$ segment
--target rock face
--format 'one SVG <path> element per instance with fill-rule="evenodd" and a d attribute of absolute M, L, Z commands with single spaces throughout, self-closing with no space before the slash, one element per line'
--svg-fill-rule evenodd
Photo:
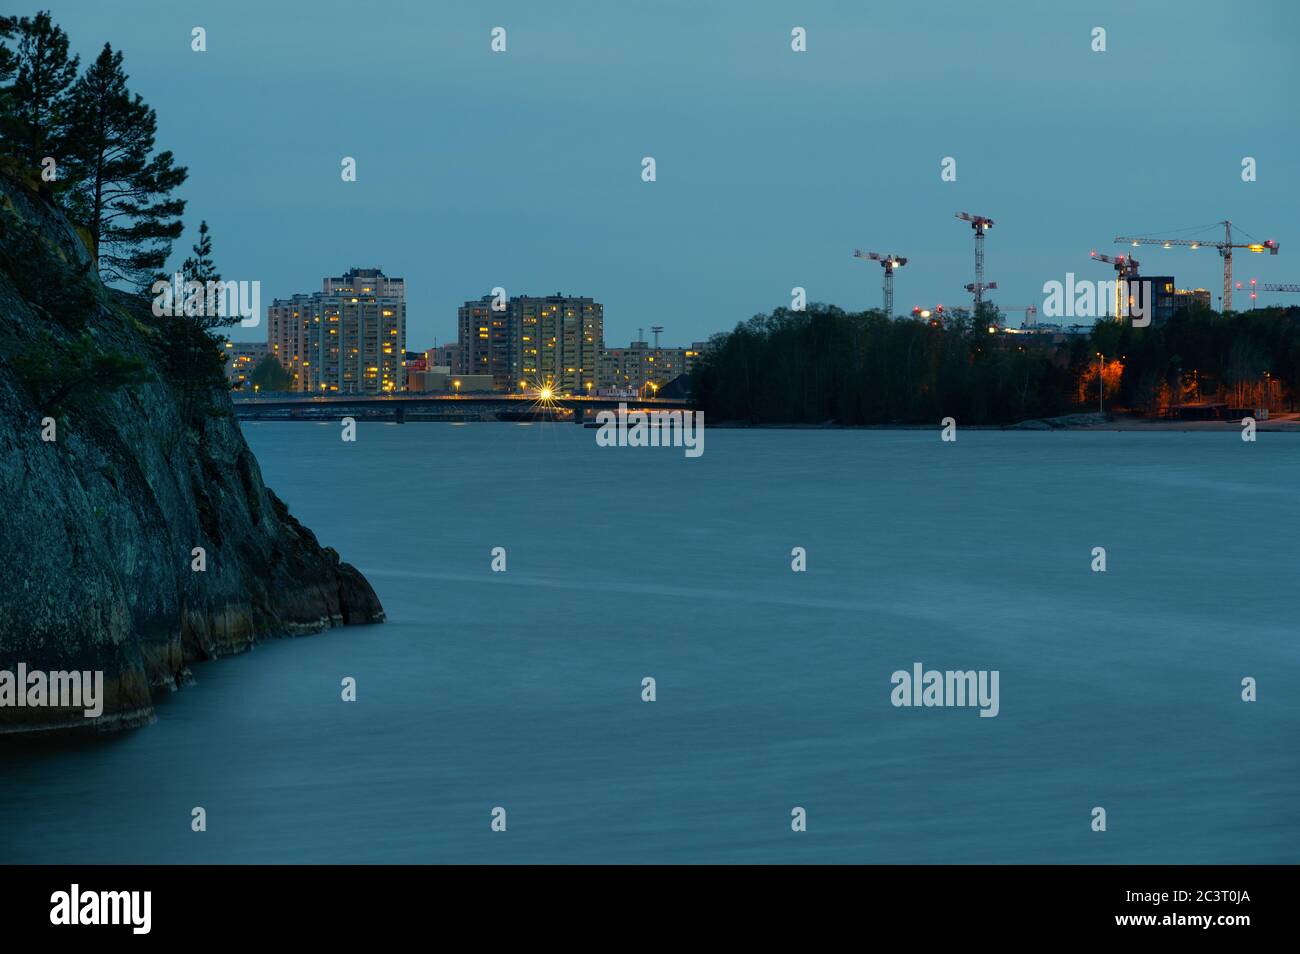
<path fill-rule="evenodd" d="M 201 421 L 181 410 L 194 400 L 160 357 L 168 346 L 166 321 L 153 316 L 147 303 L 106 288 L 96 279 L 85 243 L 53 205 L 24 185 L 0 173 L 0 562 L 0 670 L 103 670 L 104 714 L 88 720 L 79 709 L 0 707 L 0 734 L 51 729 L 110 729 L 142 724 L 153 719 L 152 693 L 184 683 L 191 662 L 239 652 L 264 637 L 315 632 L 335 626 L 383 621 L 384 612 L 368 581 L 299 523 L 266 485 L 233 415 L 228 395 L 222 387 L 203 388 Z M 139 359 L 149 366 L 137 385 L 113 389 L 85 380 L 56 408 L 33 368 L 40 355 L 66 356 L 71 350 Z M 191 568 L 196 546 L 206 551 L 206 571 Z M 56 440 L 42 440 L 49 427 L 53 415 Z"/>

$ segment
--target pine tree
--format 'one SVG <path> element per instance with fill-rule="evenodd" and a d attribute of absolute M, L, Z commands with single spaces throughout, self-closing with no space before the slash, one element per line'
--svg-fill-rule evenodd
<path fill-rule="evenodd" d="M 198 241 L 192 247 L 192 255 L 184 260 L 180 271 L 184 282 L 197 282 L 205 288 L 205 307 L 199 323 L 205 330 L 233 325 L 241 321 L 243 316 L 233 312 L 227 314 L 219 313 L 219 307 L 230 303 L 225 296 L 212 296 L 211 283 L 221 283 L 221 276 L 215 265 L 212 255 L 212 238 L 208 224 L 205 220 L 200 223 Z"/>
<path fill-rule="evenodd" d="M 8 93 L 7 85 L 10 81 L 16 68 L 17 58 L 13 51 L 8 45 L 8 41 L 12 40 L 17 27 L 17 17 L 0 15 L 0 97 L 7 97 Z"/>
<path fill-rule="evenodd" d="M 219 306 L 224 302 L 212 295 L 209 283 L 221 282 L 221 276 L 214 263 L 210 228 L 205 220 L 200 223 L 198 240 L 192 247 L 192 255 L 186 258 L 179 269 L 184 283 L 197 282 L 204 287 L 203 306 L 193 313 L 186 309 L 168 319 L 172 323 L 167 333 L 168 365 L 173 370 L 183 419 L 192 427 L 197 427 L 204 415 L 212 410 L 210 400 L 214 389 L 225 387 L 224 365 L 227 357 L 220 345 L 224 339 L 213 335 L 213 329 L 238 322 L 241 316 L 219 314 Z M 184 305 L 184 299 L 177 306 Z"/>
<path fill-rule="evenodd" d="M 184 201 L 167 197 L 187 179 L 187 169 L 175 165 L 172 151 L 155 152 L 156 112 L 127 90 L 127 77 L 122 68 L 122 54 L 106 44 L 97 59 L 75 83 L 70 94 L 68 132 L 70 178 L 76 183 L 69 204 L 75 217 L 85 223 L 92 240 L 103 282 L 127 282 L 143 292 L 163 267 L 174 240 L 183 232 Z"/>
<path fill-rule="evenodd" d="M 212 241 L 209 227 L 205 219 L 200 222 L 198 241 L 192 247 L 193 255 L 185 260 L 182 266 L 183 277 L 188 281 L 196 281 L 204 283 L 208 281 L 220 281 L 220 275 L 216 270 L 212 257 Z"/>
<path fill-rule="evenodd" d="M 27 170 L 36 172 L 46 156 L 53 156 L 61 166 L 60 153 L 66 146 L 65 127 L 70 87 L 76 78 L 79 61 L 77 56 L 69 57 L 68 35 L 52 21 L 49 12 L 41 11 L 35 17 L 7 18 L 0 28 L 0 36 L 17 36 L 16 50 L 10 51 L 6 45 L 0 55 L 0 82 L 4 82 L 6 68 L 14 80 L 4 89 L 3 107 L 0 111 L 0 133 L 6 153 L 14 157 Z"/>
<path fill-rule="evenodd" d="M 221 304 L 208 294 L 209 282 L 221 282 L 221 275 L 217 270 L 212 257 L 212 237 L 207 223 L 204 219 L 200 224 L 198 242 L 192 246 L 193 254 L 185 259 L 181 267 L 182 280 L 186 282 L 197 282 L 205 288 L 205 308 L 202 316 L 205 320 L 201 322 L 203 327 L 210 328 L 233 323 L 238 320 L 238 316 L 218 316 L 214 307 Z"/>

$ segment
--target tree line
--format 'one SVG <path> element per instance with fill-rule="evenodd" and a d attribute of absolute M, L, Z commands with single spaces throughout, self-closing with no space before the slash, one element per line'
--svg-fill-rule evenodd
<path fill-rule="evenodd" d="M 1033 349 L 994 349 L 973 318 L 957 316 L 941 322 L 916 319 L 892 320 L 878 310 L 850 313 L 831 305 L 813 304 L 798 312 L 783 308 L 757 316 L 712 339 L 693 383 L 696 398 L 708 418 L 757 424 L 834 423 L 849 425 L 934 422 L 951 415 L 966 423 L 986 423 L 1064 413 L 1071 405 L 1069 374 L 1048 355 Z"/>
<path fill-rule="evenodd" d="M 1099 388 L 1104 390 L 1106 408 L 1155 414 L 1181 403 L 1225 402 L 1234 406 L 1290 405 L 1300 387 L 1300 309 L 1274 309 L 1221 315 L 1204 308 L 1183 309 L 1164 325 L 1136 328 L 1109 320 L 1098 321 L 1091 334 L 1058 341 L 1053 336 L 989 334 L 988 325 L 1002 316 L 957 314 L 943 320 L 891 319 L 876 310 L 854 313 L 815 303 L 802 312 L 781 308 L 738 324 L 733 331 L 714 336 L 692 381 L 697 403 L 709 419 L 757 424 L 932 424 L 949 415 L 966 424 L 1005 424 L 1097 409 Z"/>

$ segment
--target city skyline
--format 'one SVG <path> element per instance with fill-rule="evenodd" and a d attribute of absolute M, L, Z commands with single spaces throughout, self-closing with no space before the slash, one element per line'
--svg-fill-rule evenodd
<path fill-rule="evenodd" d="M 353 266 L 339 275 L 326 275 L 320 282 L 320 290 L 272 300 L 267 306 L 264 338 L 252 341 L 223 340 L 226 378 L 234 387 L 267 390 L 268 382 L 257 383 L 263 362 L 269 360 L 290 391 L 380 394 L 394 392 L 546 391 L 558 395 L 637 391 L 665 386 L 678 376 L 692 372 L 708 342 L 674 345 L 661 343 L 662 326 L 652 326 L 653 346 L 641 330 L 626 347 L 608 347 L 603 332 L 603 305 L 588 296 L 487 295 L 466 302 L 459 308 L 457 341 L 414 350 L 406 338 L 406 280 L 386 273 L 381 266 Z"/>
<path fill-rule="evenodd" d="M 113 11 L 85 1 L 53 5 L 84 61 L 95 53 L 96 36 L 114 35 L 134 84 L 158 109 L 160 130 L 190 169 L 186 233 L 172 255 L 178 262 L 206 217 L 224 274 L 262 281 L 269 298 L 285 297 L 315 281 L 324 262 L 379 262 L 411 281 L 410 339 L 427 344 L 452 340 L 458 304 L 501 285 L 512 295 L 573 288 L 605 302 L 609 340 L 632 340 L 636 328 L 664 324 L 671 341 L 695 341 L 789 301 L 792 286 L 805 287 L 808 298 L 853 310 L 880 307 L 880 275 L 852 259 L 853 248 L 875 248 L 910 257 L 896 282 L 896 309 L 966 304 L 973 275 L 970 233 L 952 214 L 966 208 L 998 220 L 988 240 L 986 278 L 1000 284 L 994 302 L 1040 303 L 1043 282 L 1103 267 L 1085 263 L 1090 249 L 1123 252 L 1114 235 L 1156 233 L 1230 218 L 1254 237 L 1280 239 L 1300 211 L 1291 183 L 1300 169 L 1294 129 L 1259 117 L 1286 115 L 1297 68 L 1285 40 L 1290 8 L 1278 2 L 1231 10 L 1207 3 L 1116 13 L 1013 4 L 1014 37 L 963 4 L 938 4 L 921 19 L 905 9 L 797 11 L 759 3 L 743 17 L 671 3 L 650 9 L 595 9 L 560 18 L 511 2 L 486 12 L 398 6 L 355 21 L 346 39 L 306 4 L 267 7 L 239 1 L 202 13 L 147 3 L 137 30 L 116 37 Z M 1150 270 L 1217 293 L 1220 261 L 1215 254 L 1153 249 Z M 1284 255 L 1238 262 L 1238 280 L 1296 281 Z M 1129 148 L 1108 132 L 1118 113 L 1139 120 L 1150 142 Z M 348 68 L 330 69 L 328 56 L 283 57 L 286 43 L 308 51 L 348 44 Z M 292 101 L 294 128 L 329 128 L 328 137 L 289 135 L 278 103 Z M 208 52 L 191 52 L 188 35 L 197 23 L 207 30 Z M 1217 80 L 1224 62 L 1257 79 L 1237 84 Z M 342 183 L 338 166 L 345 155 L 357 159 L 357 182 Z M 1258 161 L 1258 181 L 1242 182 L 1239 164 L 1248 155 Z M 490 52 L 490 29 L 508 30 L 507 52 Z M 1094 26 L 1108 29 L 1106 53 L 1089 49 Z M 260 142 L 256 151 L 225 148 L 231 134 Z M 657 182 L 641 181 L 642 157 L 657 158 Z M 790 30 L 807 30 L 807 53 L 791 51 Z M 943 158 L 956 158 L 957 181 L 940 180 Z M 257 329 L 236 329 L 237 341 L 259 337 Z M 665 315 L 665 294 L 683 303 Z M 253 63 L 276 63 L 270 78 Z"/>

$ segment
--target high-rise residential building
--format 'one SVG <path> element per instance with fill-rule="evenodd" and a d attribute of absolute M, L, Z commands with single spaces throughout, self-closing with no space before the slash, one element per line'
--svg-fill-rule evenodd
<path fill-rule="evenodd" d="M 232 387 L 244 387 L 256 368 L 269 352 L 268 344 L 261 342 L 248 342 L 225 340 L 223 348 L 226 357 L 225 374 Z"/>
<path fill-rule="evenodd" d="M 498 390 L 511 390 L 514 379 L 510 357 L 511 337 L 509 333 L 508 303 L 499 311 L 493 308 L 494 297 L 489 295 L 475 301 L 467 301 L 458 310 L 458 343 L 457 362 L 451 368 L 456 374 L 491 375 Z"/>
<path fill-rule="evenodd" d="M 354 268 L 342 276 L 325 278 L 323 282 L 324 295 L 353 296 L 371 296 L 396 298 L 405 301 L 405 279 L 387 277 L 380 268 Z"/>
<path fill-rule="evenodd" d="M 354 268 L 342 276 L 324 278 L 322 292 L 274 300 L 268 309 L 268 349 L 292 377 L 297 391 L 377 394 L 405 389 L 406 306 L 404 278 L 387 278 L 379 268 Z"/>
<path fill-rule="evenodd" d="M 690 348 L 654 347 L 643 341 L 633 341 L 625 348 L 607 349 L 601 354 L 599 387 L 626 391 L 641 391 L 649 385 L 653 391 L 677 377 L 693 370 L 702 351 L 702 345 L 694 345 Z"/>
<path fill-rule="evenodd" d="M 302 362 L 306 346 L 305 323 L 302 317 L 310 306 L 312 295 L 298 293 L 290 298 L 273 300 L 268 307 L 267 316 L 268 353 L 276 359 L 293 380 L 295 390 L 303 390 L 300 382 L 304 380 Z"/>
<path fill-rule="evenodd" d="M 583 394 L 597 388 L 599 359 L 603 346 L 603 306 L 588 297 L 565 296 L 558 294 L 545 297 L 521 297 L 510 300 L 513 323 L 512 361 L 517 382 L 526 382 L 528 387 L 550 385 L 561 393 Z"/>
<path fill-rule="evenodd" d="M 502 310 L 494 310 L 492 295 L 464 303 L 458 311 L 459 346 L 454 370 L 461 374 L 490 374 L 497 390 L 510 391 L 549 385 L 560 393 L 585 393 L 597 388 L 599 357 L 603 347 L 603 306 L 589 297 L 567 296 L 558 293 L 549 297 L 517 296 L 506 301 Z"/>

